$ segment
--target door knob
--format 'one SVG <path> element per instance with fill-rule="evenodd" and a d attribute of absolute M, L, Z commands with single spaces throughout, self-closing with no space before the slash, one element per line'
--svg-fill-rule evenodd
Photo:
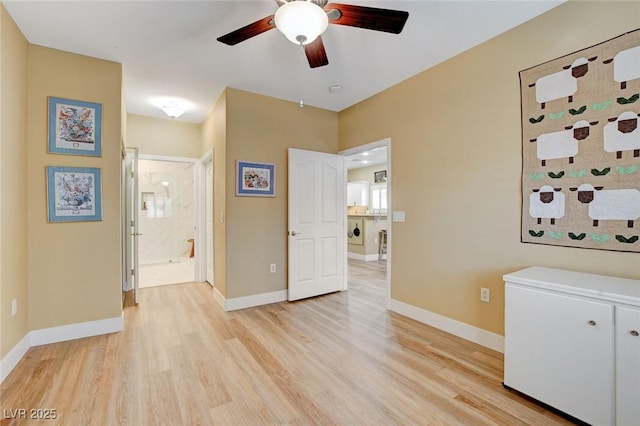
<path fill-rule="evenodd" d="M 640 333 L 639 332 L 635 330 L 631 330 L 629 333 L 633 336 L 636 337 L 640 335 Z"/>
<path fill-rule="evenodd" d="M 301 232 L 291 231 L 291 235 L 294 236 L 302 234 Z"/>
<path fill-rule="evenodd" d="M 596 326 L 596 322 L 592 320 L 591 320 L 587 322 L 589 323 L 588 324 L 591 326 Z"/>

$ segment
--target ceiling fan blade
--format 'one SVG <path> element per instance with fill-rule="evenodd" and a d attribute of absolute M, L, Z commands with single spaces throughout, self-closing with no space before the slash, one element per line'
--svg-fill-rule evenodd
<path fill-rule="evenodd" d="M 332 3 L 325 5 L 324 9 L 329 15 L 329 23 L 355 27 L 398 34 L 402 31 L 409 15 L 409 12 L 404 11 L 376 8 L 362 6 Z M 336 13 L 331 10 L 338 10 L 339 16 L 335 18 Z"/>
<path fill-rule="evenodd" d="M 274 15 L 271 15 L 262 19 L 217 38 L 217 40 L 228 45 L 234 45 L 253 37 L 276 27 L 274 21 Z"/>
<path fill-rule="evenodd" d="M 329 64 L 328 60 L 322 39 L 319 35 L 316 40 L 311 43 L 304 46 L 306 56 L 308 60 L 310 67 L 313 68 L 324 66 Z"/>

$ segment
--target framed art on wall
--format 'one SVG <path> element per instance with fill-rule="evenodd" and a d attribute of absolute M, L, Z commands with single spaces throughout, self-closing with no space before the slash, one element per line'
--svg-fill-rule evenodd
<path fill-rule="evenodd" d="M 102 120 L 102 104 L 52 97 L 48 97 L 48 152 L 58 154 L 82 155 L 87 156 L 101 156 Z"/>
<path fill-rule="evenodd" d="M 236 196 L 250 196 L 275 197 L 275 165 L 270 163 L 265 163 L 237 161 Z"/>
<path fill-rule="evenodd" d="M 99 168 L 59 167 L 55 166 L 47 166 L 47 200 L 48 222 L 57 222 L 102 221 L 101 171 Z"/>
<path fill-rule="evenodd" d="M 381 171 L 374 172 L 374 182 L 377 183 L 381 183 L 386 182 L 387 175 L 387 171 L 385 170 Z"/>

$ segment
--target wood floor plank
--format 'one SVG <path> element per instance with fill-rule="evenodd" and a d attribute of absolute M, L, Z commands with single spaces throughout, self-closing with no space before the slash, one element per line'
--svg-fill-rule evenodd
<path fill-rule="evenodd" d="M 0 387 L 0 406 L 4 413 L 18 409 L 45 408 L 57 410 L 57 419 L 48 424 L 73 425 L 314 425 L 460 425 L 564 425 L 572 423 L 541 406 L 501 387 L 503 355 L 387 310 L 386 261 L 363 262 L 349 260 L 349 290 L 291 303 L 285 302 L 225 313 L 214 298 L 211 287 L 204 282 L 141 289 L 139 306 L 125 297 L 125 328 L 123 332 L 31 348 Z M 2 424 L 41 425 L 42 420 L 3 419 Z"/>

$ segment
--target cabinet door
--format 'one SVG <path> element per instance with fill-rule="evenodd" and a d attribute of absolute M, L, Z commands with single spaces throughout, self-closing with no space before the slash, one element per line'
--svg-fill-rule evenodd
<path fill-rule="evenodd" d="M 613 305 L 507 284 L 505 298 L 505 384 L 551 406 L 593 425 L 613 424 L 614 396 L 614 350 Z"/>
<path fill-rule="evenodd" d="M 640 425 L 640 419 L 640 309 L 621 307 L 616 307 L 616 424 L 621 425 Z"/>
<path fill-rule="evenodd" d="M 365 181 L 357 181 L 353 182 L 347 182 L 347 206 L 368 206 L 369 202 L 369 183 Z"/>
<path fill-rule="evenodd" d="M 361 198 L 359 185 L 351 182 L 347 184 L 347 205 L 349 206 L 353 206 L 357 205 L 361 202 Z"/>

